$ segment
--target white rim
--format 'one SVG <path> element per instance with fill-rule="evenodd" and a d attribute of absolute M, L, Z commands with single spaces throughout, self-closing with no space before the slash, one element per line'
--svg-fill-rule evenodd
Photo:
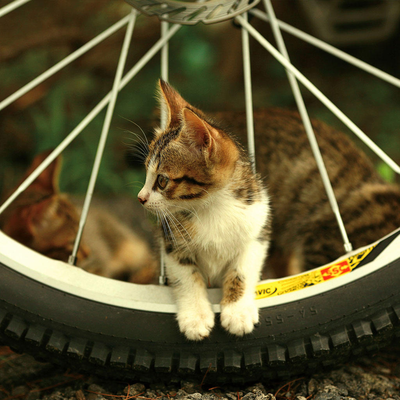
<path fill-rule="evenodd" d="M 121 282 L 89 274 L 80 269 L 62 262 L 51 260 L 21 245 L 0 232 L 0 261 L 9 267 L 35 280 L 68 293 L 102 303 L 135 309 L 171 313 L 175 313 L 176 309 L 170 288 L 164 286 L 138 285 Z M 162 38 L 143 56 L 127 74 L 122 77 L 123 61 L 116 75 L 113 89 L 66 138 L 0 208 L 0 213 L 56 158 L 100 111 L 109 104 L 110 117 L 117 93 L 133 78 L 161 48 L 166 53 L 168 41 L 181 26 L 175 25 L 169 31 L 165 24 Z M 244 51 L 247 71 L 245 82 L 247 89 L 247 114 L 251 116 L 251 90 L 249 56 L 247 41 L 248 33 L 262 44 L 289 72 L 313 93 L 380 157 L 396 172 L 400 174 L 400 167 L 384 153 L 356 126 L 291 64 L 285 54 L 284 44 L 279 45 L 282 55 L 266 41 L 244 18 L 239 16 L 237 20 L 244 29 Z M 327 291 L 360 278 L 388 264 L 399 257 L 397 249 L 400 243 L 400 239 L 396 238 L 388 248 L 373 261 L 363 268 L 327 282 L 288 294 L 257 300 L 258 307 L 267 307 L 298 300 Z M 0 102 L 0 110 L 11 103 L 38 84 L 80 56 L 120 28 L 127 25 L 127 35 L 131 35 L 128 24 L 134 22 L 135 12 L 131 12 L 130 16 L 126 16 L 114 25 L 12 95 Z M 341 52 L 317 40 L 306 35 L 276 19 L 270 1 L 264 0 L 268 15 L 254 10 L 256 16 L 270 21 L 274 28 L 274 33 L 280 36 L 279 28 L 286 30 L 338 56 L 399 87 L 400 81 Z M 8 5 L 0 9 L 0 17 L 18 8 L 31 0 L 14 0 Z M 215 311 L 219 312 L 220 289 L 209 289 L 209 295 Z M 340 215 L 334 203 L 333 208 L 340 226 Z M 346 235 L 344 234 L 345 249 L 350 248 L 350 244 L 346 242 Z M 251 140 L 252 121 L 248 121 Z M 167 54 L 163 54 L 165 68 L 167 62 Z M 108 130 L 109 122 L 106 120 L 104 131 Z M 342 260 L 349 256 L 348 254 L 337 260 Z M 163 77 L 167 74 L 164 68 Z"/>
<path fill-rule="evenodd" d="M 124 308 L 163 313 L 176 313 L 177 309 L 172 294 L 171 287 L 155 285 L 141 285 L 113 280 L 88 273 L 79 268 L 60 261 L 50 259 L 22 245 L 10 238 L 0 231 L 0 247 L 2 251 L 0 255 L 0 262 L 13 270 L 41 283 L 76 296 L 101 303 Z M 400 234 L 376 259 L 363 267 L 352 272 L 332 280 L 291 293 L 274 297 L 257 300 L 258 308 L 266 308 L 311 297 L 357 280 L 384 267 L 399 258 Z M 214 312 L 220 312 L 221 289 L 208 289 L 209 298 L 213 306 Z M 279 280 L 260 281 L 260 284 L 274 282 Z M 342 260 L 350 255 L 345 255 L 336 261 Z M 353 253 L 363 250 L 370 246 L 366 246 Z"/>

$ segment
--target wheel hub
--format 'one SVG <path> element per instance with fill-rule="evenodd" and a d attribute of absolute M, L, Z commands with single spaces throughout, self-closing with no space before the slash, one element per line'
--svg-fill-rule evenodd
<path fill-rule="evenodd" d="M 209 0 L 193 2 L 187 1 L 165 0 L 124 0 L 139 11 L 151 16 L 155 15 L 161 20 L 173 23 L 187 25 L 193 25 L 200 22 L 208 24 L 220 22 L 231 19 L 237 15 L 243 13 L 257 5 L 260 0 Z"/>

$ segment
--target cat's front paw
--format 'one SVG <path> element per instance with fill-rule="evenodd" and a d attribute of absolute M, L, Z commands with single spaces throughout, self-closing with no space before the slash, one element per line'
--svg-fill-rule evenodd
<path fill-rule="evenodd" d="M 221 325 L 229 332 L 235 335 L 240 336 L 252 332 L 254 326 L 259 320 L 258 310 L 254 302 L 255 301 L 249 301 L 243 300 L 233 303 L 227 304 L 222 306 L 221 315 Z"/>
<path fill-rule="evenodd" d="M 189 340 L 198 341 L 202 340 L 207 337 L 208 337 L 211 331 L 214 326 L 214 322 L 215 316 L 212 310 L 204 310 L 196 312 L 192 311 L 179 312 L 177 318 L 180 330 Z"/>

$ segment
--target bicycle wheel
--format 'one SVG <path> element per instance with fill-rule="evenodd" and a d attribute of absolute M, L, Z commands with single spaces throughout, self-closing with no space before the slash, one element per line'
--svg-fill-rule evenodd
<path fill-rule="evenodd" d="M 38 358 L 110 377 L 148 381 L 166 381 L 185 378 L 204 378 L 206 383 L 241 383 L 270 378 L 285 377 L 330 366 L 358 354 L 375 350 L 395 339 L 400 333 L 400 296 L 397 283 L 400 278 L 400 229 L 381 240 L 344 256 L 331 264 L 288 278 L 260 282 L 256 289 L 261 322 L 252 333 L 241 338 L 231 336 L 217 324 L 208 339 L 202 342 L 190 342 L 179 332 L 175 317 L 176 309 L 169 286 L 138 285 L 115 281 L 89 274 L 71 265 L 50 259 L 24 247 L 0 232 L 0 341 L 19 351 L 27 352 Z M 120 76 L 116 81 L 114 90 L 96 109 L 115 103 L 117 90 L 128 80 Z M 208 289 L 209 297 L 217 316 L 220 310 L 221 290 Z M 156 49 L 161 48 L 166 39 Z"/>
<path fill-rule="evenodd" d="M 284 377 L 332 365 L 368 351 L 375 351 L 395 338 L 400 333 L 400 295 L 397 284 L 400 278 L 400 259 L 398 254 L 400 230 L 351 257 L 325 267 L 282 280 L 261 283 L 257 288 L 261 322 L 252 333 L 242 338 L 232 337 L 217 325 L 208 340 L 198 343 L 189 342 L 180 334 L 175 319 L 176 310 L 169 287 L 161 286 L 128 284 L 96 276 L 57 261 L 51 260 L 20 245 L 1 233 L 0 244 L 3 251 L 0 257 L 0 297 L 1 341 L 16 350 L 71 367 L 118 378 L 158 381 L 192 377 L 200 378 L 207 373 L 206 382 L 213 383 L 233 382 L 238 383 L 265 378 Z M 215 313 L 219 312 L 220 289 L 208 289 Z"/>

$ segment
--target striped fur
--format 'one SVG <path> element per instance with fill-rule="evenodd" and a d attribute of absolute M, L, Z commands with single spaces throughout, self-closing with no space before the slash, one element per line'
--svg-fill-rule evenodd
<path fill-rule="evenodd" d="M 223 297 L 221 304 L 221 325 L 231 333 L 239 336 L 251 332 L 258 319 L 258 313 L 254 299 L 254 292 L 268 248 L 269 216 L 268 196 L 260 178 L 252 172 L 250 163 L 243 150 L 234 139 L 200 111 L 190 105 L 166 83 L 161 81 L 160 85 L 163 108 L 168 111 L 168 127 L 163 131 L 157 129 L 155 139 L 150 143 L 148 156 L 146 160 L 146 182 L 138 197 L 146 208 L 158 215 L 163 228 L 161 240 L 169 283 L 173 288 L 178 308 L 177 317 L 180 329 L 190 340 L 200 340 L 209 335 L 214 323 L 214 315 L 206 293 L 206 286 L 223 286 Z"/>
<path fill-rule="evenodd" d="M 267 271 L 274 271 L 274 276 L 279 277 L 324 265 L 344 254 L 343 242 L 337 223 L 330 206 L 300 117 L 298 113 L 280 109 L 262 109 L 254 112 L 257 170 L 265 178 L 271 199 L 272 221 L 272 231 L 270 255 L 267 260 Z M 372 164 L 361 150 L 343 133 L 317 120 L 311 120 L 326 165 L 350 241 L 355 249 L 369 244 L 388 234 L 400 226 L 400 188 L 396 185 L 385 183 L 375 171 Z M 224 112 L 214 115 L 222 120 L 229 121 L 230 127 L 245 144 L 246 121 L 244 112 Z"/>
<path fill-rule="evenodd" d="M 257 169 L 267 184 L 273 218 L 269 225 L 268 197 L 259 176 L 253 174 L 241 147 L 226 132 L 233 130 L 241 143 L 245 143 L 246 121 L 244 112 L 221 112 L 213 115 L 217 120 L 229 121 L 229 130 L 221 128 L 199 110 L 192 107 L 168 85 L 161 83 L 161 97 L 168 114 L 169 125 L 165 131 L 158 129 L 146 162 L 148 174 L 146 184 L 141 194 L 150 194 L 150 185 L 160 172 L 167 171 L 170 177 L 169 185 L 162 193 L 156 190 L 151 195 L 151 202 L 144 205 L 153 211 L 170 213 L 168 217 L 161 216 L 164 226 L 163 242 L 169 279 L 174 286 L 179 311 L 178 324 L 189 339 L 200 339 L 208 335 L 214 323 L 214 318 L 206 298 L 204 283 L 223 286 L 221 323 L 228 331 L 240 335 L 251 330 L 257 316 L 252 304 L 249 288 L 258 278 L 259 265 L 271 240 L 266 266 L 270 276 L 280 277 L 329 263 L 344 253 L 343 243 L 336 220 L 331 209 L 300 118 L 298 113 L 280 109 L 264 109 L 254 112 Z M 365 155 L 346 135 L 317 120 L 311 120 L 327 168 L 350 241 L 355 249 L 372 243 L 400 226 L 400 187 L 383 182 Z M 204 135 L 194 136 L 197 115 L 197 129 L 204 133 L 210 130 L 210 135 L 203 143 Z"/>

